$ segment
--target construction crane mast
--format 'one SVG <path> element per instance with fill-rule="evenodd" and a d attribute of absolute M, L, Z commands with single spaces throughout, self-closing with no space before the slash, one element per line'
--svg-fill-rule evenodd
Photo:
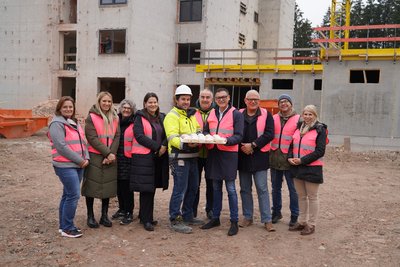
<path fill-rule="evenodd" d="M 330 23 L 330 27 L 350 26 L 350 19 L 351 1 L 349 0 L 341 0 L 343 1 L 336 0 L 332 0 L 331 5 Z M 330 30 L 330 39 L 336 39 L 343 38 L 343 32 L 339 30 Z M 345 30 L 344 31 L 344 37 L 345 39 L 349 38 L 349 30 L 347 29 Z M 343 45 L 342 49 L 348 49 L 348 42 L 344 42 Z M 334 43 L 330 43 L 331 47 L 333 47 Z M 343 24 L 343 20 L 344 18 L 344 22 Z"/>

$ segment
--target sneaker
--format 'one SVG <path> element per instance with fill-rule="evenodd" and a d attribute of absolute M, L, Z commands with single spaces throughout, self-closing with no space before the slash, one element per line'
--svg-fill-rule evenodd
<path fill-rule="evenodd" d="M 253 220 L 251 219 L 243 218 L 239 224 L 239 227 L 244 228 L 249 226 L 253 224 Z"/>
<path fill-rule="evenodd" d="M 281 219 L 283 218 L 281 213 L 277 214 L 273 214 L 272 217 L 272 223 L 275 224 Z"/>
<path fill-rule="evenodd" d="M 203 225 L 204 223 L 205 222 L 201 220 L 196 218 L 194 218 L 190 220 L 183 220 L 184 224 L 189 225 L 195 225 L 193 226 Z"/>
<path fill-rule="evenodd" d="M 289 227 L 292 226 L 293 226 L 297 223 L 298 217 L 299 216 L 294 216 L 292 215 L 289 223 Z"/>
<path fill-rule="evenodd" d="M 75 226 L 76 231 L 80 232 L 81 233 L 82 232 L 80 228 L 76 227 Z M 59 231 L 58 232 L 61 234 L 63 232 L 61 228 L 57 230 Z"/>
<path fill-rule="evenodd" d="M 276 231 L 274 227 L 273 226 L 272 222 L 268 222 L 264 224 L 265 227 L 268 232 L 274 232 Z"/>
<path fill-rule="evenodd" d="M 315 231 L 315 226 L 306 224 L 307 225 L 305 225 L 303 230 L 301 230 L 300 234 L 303 235 L 309 235 L 314 233 Z"/>
<path fill-rule="evenodd" d="M 126 212 L 122 210 L 118 209 L 118 211 L 116 212 L 111 216 L 112 220 L 120 220 L 124 218 L 126 214 Z"/>
<path fill-rule="evenodd" d="M 80 231 L 79 233 L 76 229 L 72 230 L 64 230 L 61 232 L 61 236 L 66 237 L 74 238 L 78 238 L 82 236 L 83 235 Z"/>
<path fill-rule="evenodd" d="M 299 223 L 297 221 L 294 225 L 289 227 L 289 231 L 302 231 L 305 227 L 306 226 Z"/>
<path fill-rule="evenodd" d="M 171 226 L 170 224 L 171 229 L 177 232 L 181 233 L 188 234 L 192 233 L 192 228 L 184 224 L 182 221 L 176 219 L 171 221 Z"/>
<path fill-rule="evenodd" d="M 131 213 L 126 213 L 125 215 L 120 222 L 121 225 L 126 225 L 130 224 L 133 220 L 133 214 Z"/>

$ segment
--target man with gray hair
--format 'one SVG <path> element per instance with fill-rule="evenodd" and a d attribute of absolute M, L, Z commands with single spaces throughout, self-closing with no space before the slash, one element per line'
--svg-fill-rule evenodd
<path fill-rule="evenodd" d="M 266 109 L 259 107 L 260 95 L 256 90 L 251 90 L 246 93 L 245 99 L 246 109 L 241 109 L 244 119 L 244 126 L 243 137 L 239 152 L 239 162 L 238 166 L 240 183 L 240 193 L 242 201 L 242 209 L 244 218 L 239 224 L 240 228 L 250 226 L 253 222 L 253 208 L 252 185 L 253 178 L 256 187 L 261 218 L 261 222 L 269 233 L 275 231 L 272 224 L 267 178 L 267 171 L 269 167 L 269 158 L 270 142 L 273 138 L 274 132 L 274 123 L 272 115 Z"/>

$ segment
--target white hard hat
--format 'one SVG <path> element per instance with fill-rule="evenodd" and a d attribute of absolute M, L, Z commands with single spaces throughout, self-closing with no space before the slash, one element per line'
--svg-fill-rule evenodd
<path fill-rule="evenodd" d="M 188 95 L 192 96 L 192 92 L 189 86 L 185 85 L 181 85 L 178 87 L 177 88 L 175 92 L 175 96 L 178 95 Z"/>

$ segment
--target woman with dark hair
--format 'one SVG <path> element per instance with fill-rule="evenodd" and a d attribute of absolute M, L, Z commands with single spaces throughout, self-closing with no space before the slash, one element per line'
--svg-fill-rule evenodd
<path fill-rule="evenodd" d="M 117 178 L 117 193 L 119 208 L 117 212 L 112 217 L 113 220 L 120 220 L 120 225 L 125 225 L 130 224 L 133 220 L 134 198 L 133 192 L 129 188 L 132 143 L 133 137 L 133 129 L 134 115 L 136 111 L 136 105 L 131 100 L 125 99 L 121 101 L 118 112 L 120 129 L 121 132 L 119 145 L 117 153 L 117 161 L 118 165 Z"/>
<path fill-rule="evenodd" d="M 155 93 L 147 93 L 144 98 L 143 105 L 144 108 L 136 113 L 134 124 L 134 136 L 132 148 L 131 183 L 131 188 L 133 191 L 140 192 L 140 206 L 139 215 L 140 221 L 144 226 L 147 231 L 153 231 L 156 223 L 153 219 L 155 188 L 163 188 L 165 191 L 168 187 L 169 176 L 167 146 L 167 142 L 163 124 L 165 114 L 159 112 L 158 97 Z"/>
<path fill-rule="evenodd" d="M 68 96 L 64 96 L 58 102 L 56 108 L 55 115 L 49 126 L 48 136 L 50 140 L 52 149 L 52 163 L 56 174 L 63 185 L 63 193 L 59 207 L 59 230 L 61 236 L 74 238 L 82 236 L 81 230 L 74 225 L 74 219 L 80 194 L 80 183 L 82 179 L 83 170 L 89 163 L 89 156 L 87 148 L 87 144 L 83 130 L 75 118 L 75 104 L 73 99 Z"/>
<path fill-rule="evenodd" d="M 118 149 L 120 136 L 119 121 L 117 113 L 113 106 L 112 95 L 108 92 L 99 92 L 96 104 L 89 110 L 89 114 L 86 120 L 85 133 L 89 144 L 90 164 L 85 172 L 82 187 L 82 195 L 86 197 L 87 215 L 87 225 L 91 228 L 99 228 L 99 223 L 107 227 L 111 227 L 112 223 L 108 217 L 109 198 L 116 196 L 117 190 L 117 171 L 116 154 Z M 102 215 L 98 224 L 95 219 L 93 210 L 94 198 L 102 199 Z"/>

